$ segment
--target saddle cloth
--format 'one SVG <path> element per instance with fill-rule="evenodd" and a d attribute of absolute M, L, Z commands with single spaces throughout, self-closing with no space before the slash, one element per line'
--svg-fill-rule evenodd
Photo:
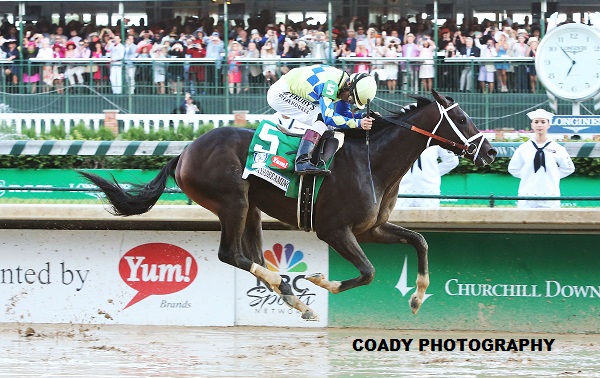
<path fill-rule="evenodd" d="M 287 135 L 281 132 L 275 123 L 264 119 L 260 123 L 249 146 L 246 164 L 241 178 L 246 179 L 251 175 L 262 178 L 284 191 L 286 196 L 292 198 L 298 198 L 298 193 L 300 176 L 294 174 L 294 162 L 296 154 L 300 141 L 299 137 Z M 341 143 L 327 143 L 332 146 L 326 149 L 334 152 L 325 153 L 326 163 L 326 167 L 329 168 L 333 160 L 333 154 Z M 316 198 L 324 177 L 317 177 L 314 198 Z M 328 139 L 324 136 L 321 141 Z M 316 152 L 314 158 L 318 158 Z M 318 147 L 314 150 L 316 151 L 321 147 Z"/>

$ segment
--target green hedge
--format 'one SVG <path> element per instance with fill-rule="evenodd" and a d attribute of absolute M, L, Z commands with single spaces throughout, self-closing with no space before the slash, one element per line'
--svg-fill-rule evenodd
<path fill-rule="evenodd" d="M 46 156 L 24 155 L 20 156 L 0 155 L 0 168 L 12 168 L 35 169 L 51 168 L 64 169 L 80 169 L 84 168 L 97 169 L 142 169 L 149 170 L 162 168 L 173 157 L 167 156 L 106 156 L 102 157 L 94 156 Z M 181 125 L 176 129 L 172 127 L 147 134 L 142 128 L 132 128 L 118 136 L 119 140 L 184 141 L 194 139 L 213 128 L 213 124 L 207 124 L 194 133 L 192 126 Z M 109 130 L 102 128 L 97 132 L 81 124 L 71 129 L 68 139 L 62 126 L 57 127 L 53 126 L 51 132 L 37 139 L 52 140 L 56 139 L 89 140 L 115 140 L 114 136 Z M 510 158 L 498 158 L 492 165 L 479 168 L 466 159 L 460 159 L 460 165 L 450 173 L 452 174 L 461 174 L 474 172 L 481 173 L 499 173 L 506 174 Z M 573 158 L 576 168 L 574 176 L 600 176 L 600 159 L 594 158 Z M 24 134 L 35 140 L 35 134 L 33 130 L 25 130 Z M 256 128 L 257 124 L 248 124 L 249 128 Z"/>

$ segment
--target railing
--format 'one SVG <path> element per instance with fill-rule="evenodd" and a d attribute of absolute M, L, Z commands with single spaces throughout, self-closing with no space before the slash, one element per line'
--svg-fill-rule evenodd
<path fill-rule="evenodd" d="M 452 200 L 462 200 L 487 201 L 488 207 L 493 208 L 497 206 L 498 202 L 507 201 L 529 200 L 530 201 L 547 201 L 551 200 L 570 201 L 589 201 L 596 202 L 600 201 L 600 196 L 518 196 L 496 195 L 492 193 L 488 195 L 436 195 L 414 194 L 399 194 L 397 198 L 406 198 Z M 69 192 L 78 193 L 76 192 L 96 193 L 101 192 L 98 188 L 77 188 L 55 187 L 26 187 L 0 186 L 0 191 L 52 192 Z M 179 194 L 184 193 L 179 187 L 165 188 L 164 194 Z M 144 188 L 124 188 L 124 192 L 133 193 L 140 192 Z M 188 205 L 193 204 L 189 200 Z M 600 202 L 595 207 L 600 206 Z M 515 204 L 507 205 L 505 206 L 510 206 Z"/>
<path fill-rule="evenodd" d="M 36 58 L 17 63 L 18 85 L 4 79 L 0 85 L 0 111 L 19 113 L 99 113 L 106 109 L 119 110 L 120 114 L 175 114 L 188 91 L 198 101 L 202 112 L 208 114 L 229 114 L 237 110 L 245 110 L 252 114 L 271 113 L 265 97 L 269 84 L 262 72 L 269 64 L 279 78 L 285 70 L 301 65 L 320 63 L 325 60 L 313 58 L 237 59 L 232 64 L 207 58 L 159 59 L 135 59 L 129 64 L 124 61 L 119 70 L 121 79 L 118 83 L 110 83 L 111 64 L 109 58 L 45 60 Z M 539 82 L 535 89 L 516 89 L 516 74 L 508 72 L 509 93 L 501 93 L 498 84 L 495 91 L 484 96 L 478 90 L 477 74 L 481 63 L 506 63 L 513 67 L 529 68 L 533 66 L 532 58 L 434 58 L 435 89 L 453 97 L 470 115 L 480 129 L 521 128 L 528 123 L 524 113 L 533 108 L 547 106 L 548 98 Z M 358 65 L 367 63 L 369 71 L 379 80 L 378 99 L 372 103 L 374 111 L 396 110 L 401 106 L 414 101 L 410 95 L 425 95 L 416 70 L 426 62 L 423 58 L 370 58 L 341 57 L 333 64 L 352 73 L 358 69 Z M 386 67 L 390 63 L 398 67 L 396 91 L 388 90 Z M 227 73 L 230 68 L 241 69 L 241 83 L 233 83 Z M 571 114 L 571 103 L 559 101 L 557 114 Z M 593 99 L 582 103 L 582 114 L 595 113 Z M 465 92 L 461 92 L 461 77 L 471 79 L 466 82 Z M 0 65 L 6 68 L 13 66 L 7 60 L 0 60 Z M 43 74 L 58 74 L 45 82 Z"/>

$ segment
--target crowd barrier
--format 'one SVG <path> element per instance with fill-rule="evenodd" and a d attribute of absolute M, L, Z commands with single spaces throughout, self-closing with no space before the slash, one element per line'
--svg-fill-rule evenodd
<path fill-rule="evenodd" d="M 600 209 L 487 209 L 461 208 L 428 210 L 420 209 L 392 212 L 390 222 L 422 232 L 428 241 L 431 282 L 425 302 L 417 316 L 411 313 L 407 302 L 414 289 L 416 276 L 416 253 L 410 245 L 361 244 L 376 270 L 375 280 L 369 285 L 333 296 L 303 279 L 308 274 L 321 272 L 332 279 L 349 279 L 359 273 L 312 233 L 299 232 L 264 215 L 263 251 L 270 266 L 289 282 L 297 296 L 320 314 L 319 322 L 304 322 L 295 310 L 291 310 L 269 289 L 247 272 L 237 270 L 219 261 L 217 255 L 220 234 L 216 217 L 199 206 L 158 206 L 143 216 L 120 218 L 108 214 L 102 205 L 0 205 L 0 303 L 4 309 L 0 314 L 0 322 L 114 324 L 149 324 L 203 326 L 258 325 L 294 327 L 359 327 L 363 328 L 595 333 L 599 332 L 600 266 L 589 263 L 597 258 L 597 246 L 600 241 Z"/>

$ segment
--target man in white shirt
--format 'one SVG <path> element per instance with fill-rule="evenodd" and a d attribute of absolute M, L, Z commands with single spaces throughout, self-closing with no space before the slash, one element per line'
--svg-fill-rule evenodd
<path fill-rule="evenodd" d="M 422 153 L 402 179 L 399 189 L 399 194 L 404 194 L 408 195 L 415 194 L 440 195 L 441 177 L 448 173 L 458 165 L 459 161 L 457 156 L 453 153 L 438 146 L 432 146 L 423 151 Z M 432 208 L 440 208 L 440 198 L 398 198 L 395 208 L 417 207 Z"/>
<path fill-rule="evenodd" d="M 533 138 L 519 146 L 511 159 L 508 168 L 509 174 L 521 179 L 518 191 L 518 196 L 525 196 L 560 197 L 560 180 L 574 172 L 575 168 L 569 155 L 564 147 L 548 138 L 548 132 L 553 114 L 543 109 L 538 109 L 526 114 L 531 120 L 531 128 L 535 134 Z M 560 208 L 560 200 L 519 200 L 517 204 L 518 208 Z"/>
<path fill-rule="evenodd" d="M 121 38 L 117 35 L 113 35 L 109 42 L 106 46 L 106 50 L 111 60 L 110 67 L 110 80 L 113 94 L 122 94 L 122 82 L 123 80 L 122 75 L 123 61 L 125 53 L 125 48 L 121 42 Z"/>

